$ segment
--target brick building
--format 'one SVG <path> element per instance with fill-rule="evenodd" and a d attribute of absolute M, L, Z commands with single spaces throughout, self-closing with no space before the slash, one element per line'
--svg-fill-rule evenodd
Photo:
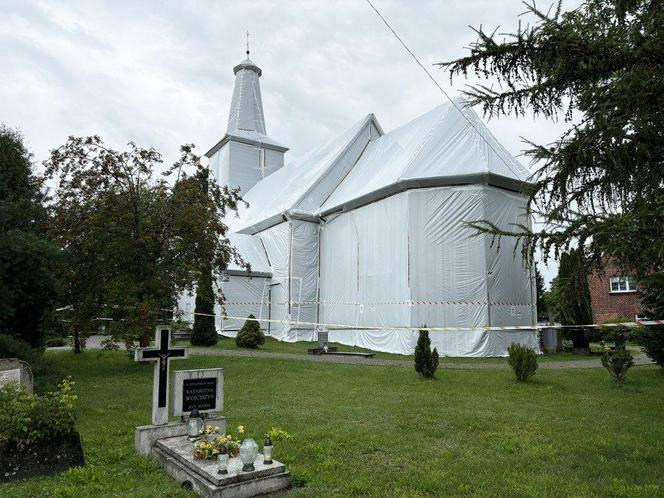
<path fill-rule="evenodd" d="M 608 261 L 604 268 L 604 273 L 597 272 L 591 273 L 588 277 L 588 281 L 591 298 L 593 319 L 593 323 L 601 323 L 611 320 L 626 318 L 632 318 L 641 311 L 640 298 L 635 277 L 625 274 Z"/>

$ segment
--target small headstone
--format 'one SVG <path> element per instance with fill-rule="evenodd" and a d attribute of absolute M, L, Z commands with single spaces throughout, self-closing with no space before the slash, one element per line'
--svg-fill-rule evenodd
<path fill-rule="evenodd" d="M 11 383 L 18 383 L 26 392 L 33 393 L 33 375 L 29 364 L 16 358 L 12 358 L 8 359 L 0 359 L 0 388 Z"/>
<path fill-rule="evenodd" d="M 213 368 L 211 369 L 179 370 L 175 372 L 174 381 L 175 386 L 174 391 L 174 416 L 179 416 L 188 415 L 195 406 L 200 413 L 210 413 L 221 412 L 223 409 L 223 386 L 224 380 L 222 368 Z"/>
<path fill-rule="evenodd" d="M 318 347 L 319 349 L 323 349 L 327 346 L 328 342 L 329 331 L 324 329 L 318 329 L 317 332 L 317 337 Z"/>

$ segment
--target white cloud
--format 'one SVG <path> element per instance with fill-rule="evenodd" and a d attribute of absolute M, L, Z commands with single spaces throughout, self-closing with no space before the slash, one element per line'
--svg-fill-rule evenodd
<path fill-rule="evenodd" d="M 0 120 L 23 131 L 37 160 L 46 159 L 48 150 L 62 144 L 68 135 L 98 134 L 116 148 L 131 140 L 143 146 L 155 146 L 170 161 L 175 160 L 180 143 L 195 142 L 202 154 L 224 134 L 233 85 L 232 67 L 244 58 L 245 29 L 251 31 L 251 58 L 263 69 L 262 90 L 269 136 L 291 147 L 290 157 L 295 157 L 340 132 L 369 112 L 374 112 L 385 129 L 390 131 L 445 100 L 363 0 L 324 1 L 263 1 L 184 2 L 177 0 L 154 2 L 85 0 L 62 2 L 2 0 L 3 22 L 0 26 Z M 476 0 L 463 2 L 377 0 L 373 1 L 426 66 L 458 57 L 475 37 L 467 25 L 501 26 L 506 30 L 514 29 L 524 5 L 517 1 Z M 506 118 L 489 122 L 490 129 L 515 156 L 522 151 L 521 135 L 538 142 L 549 142 L 561 131 L 561 125 L 539 120 Z M 452 86 L 446 73 L 432 67 L 433 74 L 452 95 L 465 84 L 457 79 Z"/>

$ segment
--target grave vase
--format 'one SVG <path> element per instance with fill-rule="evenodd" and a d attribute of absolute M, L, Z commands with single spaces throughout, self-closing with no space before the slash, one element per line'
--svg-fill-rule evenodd
<path fill-rule="evenodd" d="M 242 472 L 249 472 L 255 470 L 254 463 L 258 455 L 258 445 L 252 438 L 248 438 L 243 440 L 240 449 L 240 457 L 243 463 Z"/>

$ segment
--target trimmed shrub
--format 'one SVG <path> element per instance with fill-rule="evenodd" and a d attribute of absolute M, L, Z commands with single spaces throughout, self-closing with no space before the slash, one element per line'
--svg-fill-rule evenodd
<path fill-rule="evenodd" d="M 439 365 L 439 355 L 435 347 L 432 352 L 430 345 L 431 344 L 428 330 L 420 330 L 415 352 L 415 371 L 421 376 L 425 378 L 433 378 Z"/>
<path fill-rule="evenodd" d="M 664 327 L 658 326 L 647 326 L 639 329 L 635 336 L 636 341 L 642 348 L 646 355 L 661 367 L 664 368 Z"/>
<path fill-rule="evenodd" d="M 538 367 L 537 358 L 535 351 L 518 343 L 512 343 L 508 348 L 508 363 L 515 373 L 516 379 L 520 382 L 525 382 L 534 375 Z"/>
<path fill-rule="evenodd" d="M 612 351 L 607 347 L 603 353 L 601 360 L 603 365 L 618 384 L 624 384 L 627 372 L 634 364 L 632 355 L 624 346 L 617 347 Z"/>
<path fill-rule="evenodd" d="M 265 337 L 260 328 L 260 325 L 253 314 L 250 314 L 242 327 L 236 337 L 236 342 L 237 346 L 245 348 L 257 348 L 265 343 Z"/>

